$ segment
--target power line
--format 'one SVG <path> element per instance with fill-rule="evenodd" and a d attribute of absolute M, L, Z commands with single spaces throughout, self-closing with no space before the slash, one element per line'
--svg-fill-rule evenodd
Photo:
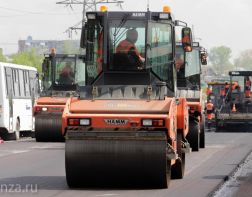
<path fill-rule="evenodd" d="M 64 1 L 56 2 L 56 4 L 62 4 L 71 7 L 73 10 L 72 5 L 81 5 L 83 6 L 82 15 L 82 20 L 76 24 L 79 24 L 68 28 L 65 32 L 67 32 L 69 35 L 69 37 L 72 37 L 72 31 L 78 32 L 75 30 L 80 30 L 82 27 L 79 27 L 80 24 L 82 24 L 82 26 L 84 26 L 86 18 L 86 12 L 89 11 L 96 11 L 97 9 L 97 5 L 100 4 L 115 4 L 121 8 L 122 8 L 121 4 L 125 1 L 121 0 L 62 0 Z"/>

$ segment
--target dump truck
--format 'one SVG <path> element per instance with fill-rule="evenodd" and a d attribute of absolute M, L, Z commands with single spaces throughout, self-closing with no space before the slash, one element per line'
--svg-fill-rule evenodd
<path fill-rule="evenodd" d="M 225 131 L 230 131 L 228 132 L 236 131 L 234 132 L 241 131 L 247 132 L 252 131 L 252 108 L 251 89 L 252 71 L 230 71 L 229 73 L 230 79 L 228 92 L 225 98 L 222 102 L 221 106 L 216 112 L 216 120 L 215 118 L 216 126 L 216 132 Z"/>
<path fill-rule="evenodd" d="M 35 119 L 35 135 L 36 141 L 41 142 L 50 142 L 65 141 L 61 131 L 62 125 L 62 113 L 68 98 L 75 95 L 77 86 L 76 84 L 85 84 L 85 70 L 83 60 L 83 56 L 79 55 L 63 54 L 56 54 L 54 49 L 51 54 L 46 54 L 43 62 L 42 69 L 42 90 L 40 95 L 37 99 L 34 104 L 33 111 Z"/>
<path fill-rule="evenodd" d="M 185 138 L 188 131 L 188 112 L 185 98 L 175 98 L 176 79 L 174 59 L 175 55 L 175 36 L 174 29 L 175 23 L 168 8 L 166 6 L 163 12 L 111 12 L 104 10 L 100 12 L 88 12 L 86 25 L 82 28 L 81 46 L 86 48 L 86 55 L 84 59 L 86 67 L 86 85 L 79 88 L 79 97 L 70 98 L 65 107 L 62 118 L 62 132 L 66 139 L 65 152 L 65 163 L 67 183 L 69 187 L 88 187 L 92 186 L 119 187 L 136 187 L 167 188 L 170 178 L 179 179 L 183 178 L 185 165 L 185 153 L 190 151 L 190 147 Z M 188 51 L 192 48 L 191 37 L 191 28 L 182 28 L 183 45 L 184 50 Z M 178 122 L 182 129 L 177 129 Z"/>
<path fill-rule="evenodd" d="M 177 84 L 178 88 L 177 93 L 178 97 L 182 97 L 186 98 L 188 106 L 189 116 L 189 132 L 186 138 L 190 144 L 192 151 L 199 151 L 199 148 L 205 148 L 205 124 L 204 109 L 204 105 L 202 97 L 201 80 L 201 64 L 206 66 L 207 62 L 206 56 L 207 56 L 205 49 L 199 45 L 199 42 L 193 42 L 192 52 L 184 52 L 182 43 L 177 41 L 176 46 L 176 58 L 177 80 Z"/>

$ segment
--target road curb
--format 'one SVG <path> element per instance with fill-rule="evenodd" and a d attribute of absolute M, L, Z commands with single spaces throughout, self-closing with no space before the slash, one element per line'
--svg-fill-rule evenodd
<path fill-rule="evenodd" d="M 234 177 L 237 172 L 243 165 L 247 159 L 252 153 L 252 151 L 251 149 L 241 161 L 239 164 L 237 164 L 235 168 L 226 176 L 225 176 L 221 182 L 221 183 L 218 184 L 213 191 L 208 194 L 207 197 L 214 197 L 218 194 L 217 192 L 221 190 L 225 183 L 226 183 Z"/>

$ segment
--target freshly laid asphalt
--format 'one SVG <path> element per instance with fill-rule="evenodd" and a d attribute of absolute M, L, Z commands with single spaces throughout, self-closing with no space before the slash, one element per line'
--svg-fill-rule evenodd
<path fill-rule="evenodd" d="M 74 196 L 97 197 L 102 196 L 143 197 L 150 196 L 179 197 L 183 196 L 192 197 L 197 197 L 212 196 L 214 192 L 229 178 L 252 150 L 252 133 L 216 133 L 212 132 L 206 134 L 206 148 L 202 149 L 198 152 L 192 152 L 186 156 L 186 168 L 185 177 L 180 180 L 172 180 L 168 189 L 126 189 L 116 188 L 112 189 L 104 188 L 89 188 L 72 190 L 68 188 L 65 177 L 64 152 L 64 143 L 37 143 L 32 139 L 27 139 L 16 142 L 6 142 L 0 145 L 0 196 L 30 196 L 47 197 L 56 196 L 65 197 Z M 231 196 L 242 196 L 242 193 L 252 196 L 251 187 L 252 189 L 252 172 L 248 171 L 247 175 L 243 177 L 241 183 L 233 192 Z M 244 168 L 252 168 L 250 164 L 250 166 Z"/>

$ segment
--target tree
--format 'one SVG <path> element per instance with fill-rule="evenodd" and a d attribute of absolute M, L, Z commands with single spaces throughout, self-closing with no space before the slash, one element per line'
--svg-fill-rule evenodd
<path fill-rule="evenodd" d="M 0 50 L 0 62 L 6 62 L 7 60 L 5 56 L 4 57 L 1 47 Z"/>
<path fill-rule="evenodd" d="M 235 61 L 235 66 L 239 68 L 242 68 L 246 70 L 252 70 L 252 49 L 248 49 L 246 50 L 242 52 L 241 52 L 240 56 L 236 59 L 235 59 L 234 63 Z"/>
<path fill-rule="evenodd" d="M 39 54 L 37 50 L 34 48 L 32 48 L 32 49 L 12 55 L 12 63 L 20 64 L 30 66 L 37 68 L 38 72 L 41 72 L 42 70 L 42 66 L 43 56 Z"/>
<path fill-rule="evenodd" d="M 218 74 L 222 74 L 226 73 L 234 68 L 234 66 L 230 61 L 232 50 L 228 47 L 224 46 L 220 46 L 218 47 L 214 47 L 210 49 L 209 55 L 209 59 L 214 69 L 217 73 Z"/>

